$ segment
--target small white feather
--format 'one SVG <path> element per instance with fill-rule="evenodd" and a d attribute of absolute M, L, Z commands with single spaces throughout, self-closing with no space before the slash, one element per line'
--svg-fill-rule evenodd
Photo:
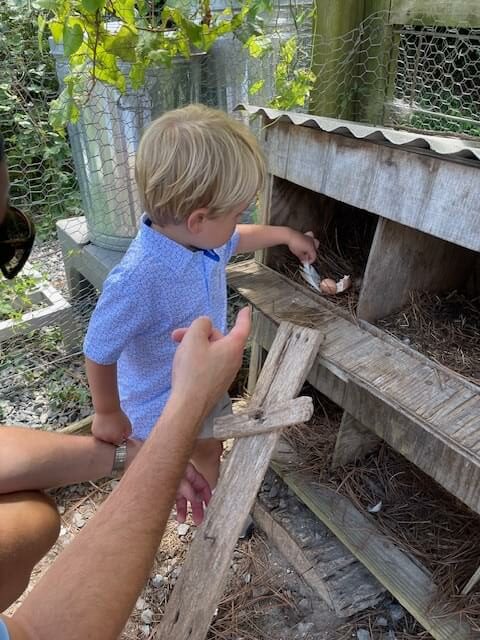
<path fill-rule="evenodd" d="M 321 280 L 320 276 L 316 270 L 312 265 L 307 263 L 303 263 L 301 272 L 302 276 L 307 283 L 316 290 L 320 291 L 320 280 Z"/>

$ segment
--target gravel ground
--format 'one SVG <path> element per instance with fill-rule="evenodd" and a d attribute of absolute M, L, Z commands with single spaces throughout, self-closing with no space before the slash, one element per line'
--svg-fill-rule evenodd
<path fill-rule="evenodd" d="M 54 429 L 85 417 L 91 413 L 91 401 L 84 370 L 84 361 L 81 351 L 81 339 L 75 348 L 67 350 L 64 339 L 65 328 L 54 325 L 47 324 L 26 335 L 20 335 L 0 344 L 0 422 Z M 57 240 L 34 246 L 30 263 L 40 274 L 68 300 L 68 294 L 61 252 Z M 95 300 L 88 300 L 73 309 L 80 336 L 83 334 Z"/>
<path fill-rule="evenodd" d="M 337 640 L 336 629 L 340 622 L 292 569 L 275 548 L 270 547 L 262 535 L 256 532 L 251 540 L 239 542 L 233 556 L 225 592 L 208 635 L 208 640 Z M 191 524 L 178 526 L 172 516 L 154 562 L 149 579 L 139 598 L 120 640 L 143 640 L 154 637 L 155 628 L 163 614 L 166 602 L 182 569 L 182 563 L 197 529 Z M 59 554 L 74 538 L 96 512 L 105 498 L 117 484 L 119 480 L 104 480 L 60 489 L 52 493 L 57 503 L 62 519 L 60 536 L 56 545 L 36 568 L 27 592 L 31 590 Z M 10 614 L 19 606 L 22 598 L 9 609 Z"/>

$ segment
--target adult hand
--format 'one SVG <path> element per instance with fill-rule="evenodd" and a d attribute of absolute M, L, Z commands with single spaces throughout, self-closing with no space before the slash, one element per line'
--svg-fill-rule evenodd
<path fill-rule="evenodd" d="M 186 520 L 188 503 L 190 503 L 192 515 L 195 525 L 199 525 L 202 523 L 204 514 L 204 507 L 208 506 L 211 498 L 211 490 L 209 484 L 190 462 L 189 463 L 177 491 L 176 502 L 177 522 L 182 524 Z"/>
<path fill-rule="evenodd" d="M 196 409 L 204 416 L 208 414 L 223 394 L 227 391 L 234 379 L 242 363 L 242 356 L 251 326 L 251 314 L 250 307 L 245 307 L 238 313 L 235 324 L 231 331 L 225 337 L 213 327 L 210 319 L 203 317 L 196 319 L 188 329 L 177 329 L 171 334 L 174 341 L 181 342 L 174 359 L 172 378 L 172 395 L 180 394 L 190 402 L 197 403 Z"/>

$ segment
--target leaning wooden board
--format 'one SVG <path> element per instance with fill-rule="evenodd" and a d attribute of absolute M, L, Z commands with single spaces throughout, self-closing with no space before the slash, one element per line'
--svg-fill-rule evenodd
<path fill-rule="evenodd" d="M 268 467 L 280 434 L 275 431 L 238 439 L 235 444 L 222 470 L 221 477 L 203 523 L 196 534 L 180 576 L 171 595 L 163 618 L 156 632 L 155 639 L 174 638 L 178 640 L 203 640 L 222 594 L 231 558 L 240 533 Z M 295 397 L 301 389 L 318 351 L 322 338 L 321 334 L 314 330 L 296 327 L 285 322 L 280 327 L 258 381 L 250 405 L 252 409 L 274 409 L 277 405 Z"/>
<path fill-rule="evenodd" d="M 282 453 L 275 456 L 272 465 L 275 470 L 309 508 L 423 626 L 436 640 L 478 640 L 479 634 L 458 615 L 449 614 L 438 602 L 437 589 L 428 571 L 378 531 L 372 518 L 362 513 L 345 497 L 326 487 L 319 485 L 318 481 L 303 473 L 297 472 L 298 466 L 294 452 L 289 452 L 287 443 L 282 443 Z"/>
<path fill-rule="evenodd" d="M 292 310 L 300 318 L 303 312 L 306 317 L 315 318 L 315 326 L 325 337 L 309 378 L 319 390 L 345 409 L 356 419 L 374 432 L 475 511 L 480 514 L 480 388 L 432 362 L 417 357 L 344 318 L 323 304 L 321 300 L 302 292 L 286 278 L 265 266 L 251 260 L 229 266 L 229 284 L 248 300 L 260 313 L 260 321 L 256 331 L 256 338 L 264 349 L 269 349 L 278 324 L 282 319 L 291 318 Z M 346 392 L 349 383 L 354 392 Z"/>

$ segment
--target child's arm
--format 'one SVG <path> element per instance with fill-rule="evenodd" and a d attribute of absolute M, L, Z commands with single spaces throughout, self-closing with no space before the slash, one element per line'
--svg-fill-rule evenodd
<path fill-rule="evenodd" d="M 86 370 L 91 392 L 95 414 L 92 425 L 92 432 L 94 436 L 101 440 L 114 444 L 118 444 L 129 437 L 131 433 L 131 423 L 121 409 L 117 383 L 117 364 L 103 365 L 95 362 L 87 357 L 86 362 Z"/>
<path fill-rule="evenodd" d="M 313 236 L 305 234 L 285 226 L 278 226 L 247 224 L 238 224 L 236 230 L 239 235 L 239 241 L 235 253 L 245 253 L 280 245 L 287 245 L 292 253 L 303 263 L 306 262 L 310 264 L 316 259 L 318 242 Z"/>

